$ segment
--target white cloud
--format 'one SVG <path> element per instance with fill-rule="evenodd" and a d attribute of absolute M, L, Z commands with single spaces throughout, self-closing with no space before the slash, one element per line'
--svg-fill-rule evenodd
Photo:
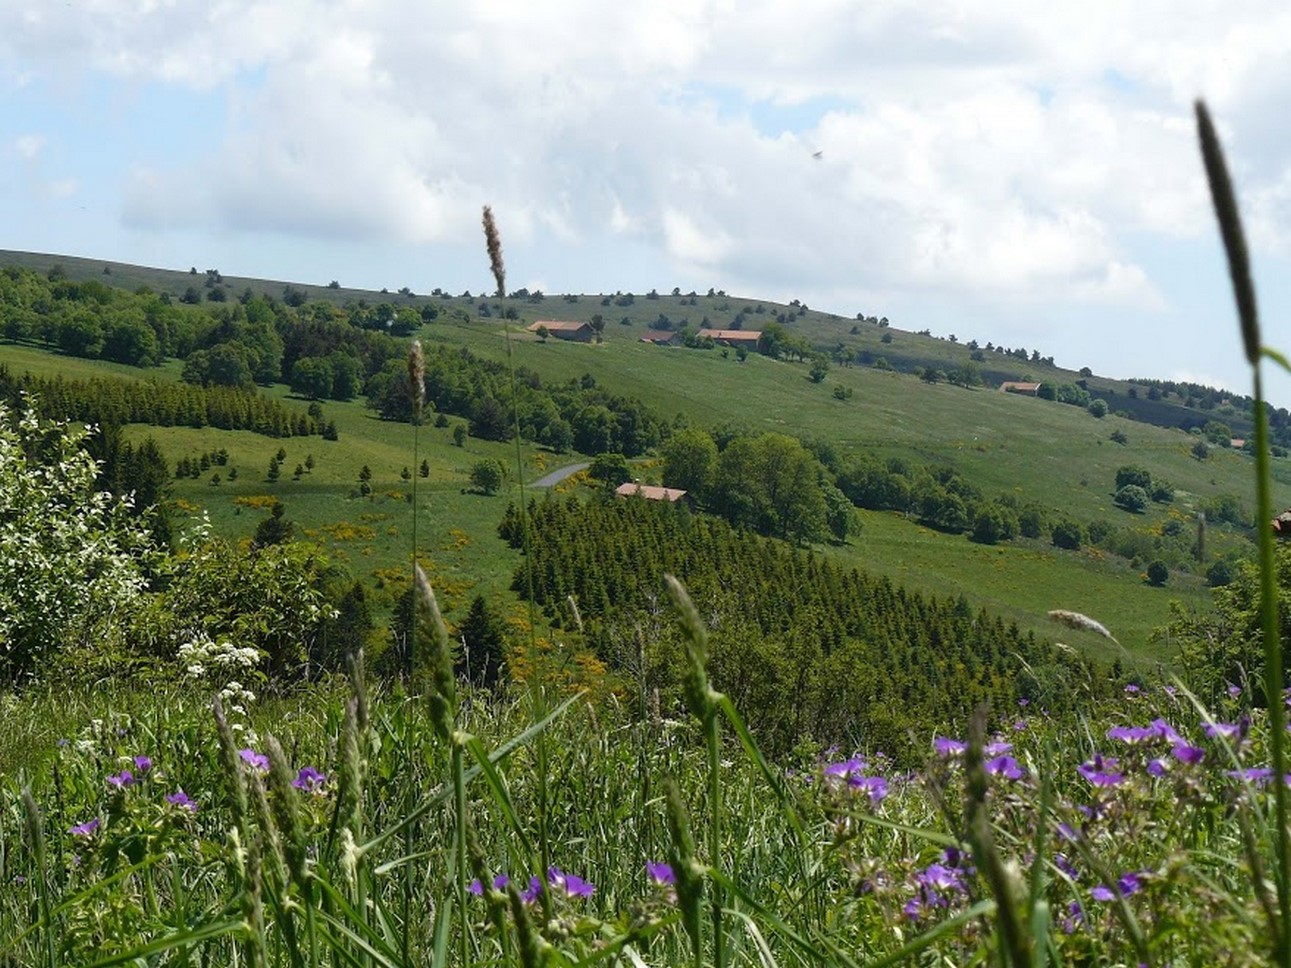
<path fill-rule="evenodd" d="M 28 161 L 35 159 L 41 152 L 45 145 L 45 138 L 37 134 L 24 134 L 13 140 L 13 147 L 19 156 Z"/>
<path fill-rule="evenodd" d="M 0 9 L 0 59 L 55 75 L 87 67 L 129 80 L 222 91 L 229 107 L 218 152 L 196 164 L 138 156 L 126 178 L 124 213 L 130 227 L 453 245 L 477 245 L 481 204 L 494 204 L 509 243 L 534 246 L 540 257 L 597 247 L 618 236 L 647 246 L 694 282 L 761 292 L 888 294 L 931 292 L 1025 305 L 1063 300 L 1159 311 L 1170 303 L 1165 283 L 1135 259 L 1142 238 L 1191 238 L 1212 228 L 1192 132 L 1191 97 L 1205 92 L 1221 116 L 1257 245 L 1285 245 L 1291 207 L 1291 135 L 1279 116 L 1291 93 L 1291 11 L 1270 0 L 1237 8 L 1212 0 L 1176 5 L 1107 1 L 1026 5 L 1000 0 L 895 0 L 858 5 L 847 0 L 674 0 L 632 5 L 580 0 L 488 0 L 467 4 L 340 0 L 190 4 L 93 0 L 75 10 L 56 5 Z M 817 100 L 828 107 L 793 133 L 771 130 L 754 105 L 810 109 Z M 548 278 L 561 274 L 545 263 L 534 271 Z"/>

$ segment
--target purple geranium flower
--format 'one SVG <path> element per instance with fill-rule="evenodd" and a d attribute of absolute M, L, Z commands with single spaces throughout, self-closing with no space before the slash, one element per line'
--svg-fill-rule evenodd
<path fill-rule="evenodd" d="M 293 787 L 304 792 L 313 793 L 321 792 L 327 778 L 325 774 L 311 766 L 305 766 L 300 769 L 297 776 L 291 783 Z"/>
<path fill-rule="evenodd" d="M 194 813 L 197 811 L 197 805 L 181 788 L 173 794 L 167 795 L 165 798 L 168 803 L 181 809 L 185 809 Z"/>
<path fill-rule="evenodd" d="M 1141 690 L 1137 684 L 1131 683 L 1125 686 L 1124 690 L 1126 695 L 1130 697 L 1136 696 Z"/>
<path fill-rule="evenodd" d="M 873 804 L 879 804 L 888 794 L 888 782 L 884 777 L 878 776 L 867 777 L 854 775 L 849 780 L 847 785 L 854 790 L 867 794 Z"/>
<path fill-rule="evenodd" d="M 853 757 L 847 760 L 826 765 L 823 772 L 826 777 L 845 778 L 855 773 L 861 772 L 868 766 L 867 761 L 860 757 Z"/>
<path fill-rule="evenodd" d="M 1163 777 L 1168 770 L 1168 762 L 1162 758 L 1154 758 L 1149 760 L 1146 766 L 1147 772 L 1154 777 Z"/>
<path fill-rule="evenodd" d="M 1268 767 L 1252 767 L 1241 770 L 1231 770 L 1225 771 L 1225 775 L 1231 778 L 1242 779 L 1256 786 L 1265 786 L 1272 777 L 1272 769 Z"/>
<path fill-rule="evenodd" d="M 1137 745 L 1148 742 L 1160 735 L 1154 726 L 1116 726 L 1109 729 L 1106 734 L 1107 738 L 1123 742 L 1130 745 Z"/>
<path fill-rule="evenodd" d="M 1141 890 L 1142 886 L 1142 879 L 1148 872 L 1127 872 L 1117 879 L 1117 887 L 1122 897 L 1129 897 Z M 1098 885 L 1091 890 L 1091 896 L 1096 900 L 1105 902 L 1114 900 L 1116 896 L 1115 892 L 1109 887 L 1104 885 Z"/>
<path fill-rule="evenodd" d="M 262 772 L 267 772 L 270 767 L 268 756 L 258 752 L 253 749 L 248 748 L 240 751 L 239 756 L 248 765 Z"/>
<path fill-rule="evenodd" d="M 1203 749 L 1184 743 L 1179 743 L 1172 748 L 1172 755 L 1178 760 L 1188 765 L 1195 765 L 1201 762 L 1204 757 L 1205 753 Z"/>
<path fill-rule="evenodd" d="M 674 885 L 676 880 L 675 874 L 672 868 L 668 863 L 647 861 L 646 866 L 647 875 L 653 883 L 661 885 Z"/>
<path fill-rule="evenodd" d="M 505 874 L 498 874 L 493 881 L 493 887 L 500 891 L 505 889 L 510 882 L 509 877 Z M 469 892 L 478 896 L 483 896 L 484 890 L 481 881 L 475 878 L 468 887 Z"/>
<path fill-rule="evenodd" d="M 69 828 L 69 833 L 81 837 L 90 837 L 98 830 L 102 822 L 100 818 L 96 817 L 86 822 Z"/>
<path fill-rule="evenodd" d="M 1016 759 L 1011 756 L 1000 756 L 986 761 L 984 765 L 987 772 L 993 775 L 1001 776 L 1011 780 L 1021 779 L 1025 774 L 1018 764 Z"/>
<path fill-rule="evenodd" d="M 967 743 L 963 741 L 939 736 L 934 738 L 934 749 L 937 755 L 943 757 L 956 757 L 962 755 L 967 749 Z"/>
<path fill-rule="evenodd" d="M 133 761 L 136 771 L 140 774 L 144 774 L 148 772 L 152 769 L 153 763 L 152 759 L 144 754 L 134 757 Z"/>
<path fill-rule="evenodd" d="M 571 897 L 590 897 L 595 891 L 595 886 L 574 874 L 568 874 L 555 867 L 551 867 L 548 871 L 548 886 L 562 890 Z"/>
<path fill-rule="evenodd" d="M 535 875 L 531 875 L 528 888 L 521 892 L 521 899 L 527 903 L 531 903 L 537 900 L 541 895 L 543 888 L 540 878 Z"/>
<path fill-rule="evenodd" d="M 956 868 L 934 862 L 922 871 L 916 873 L 916 881 L 921 887 L 930 889 L 937 892 L 954 892 L 961 893 L 965 891 L 962 872 Z"/>
<path fill-rule="evenodd" d="M 983 754 L 988 757 L 999 757 L 1012 751 L 1013 743 L 997 740 L 985 745 L 983 749 Z"/>
<path fill-rule="evenodd" d="M 133 774 L 128 770 L 123 770 L 120 774 L 112 775 L 107 778 L 108 783 L 120 789 L 133 785 L 135 781 Z"/>
<path fill-rule="evenodd" d="M 1101 755 L 1096 755 L 1093 761 L 1087 762 L 1078 767 L 1078 772 L 1089 782 L 1095 786 L 1110 787 L 1118 785 L 1123 782 L 1125 778 L 1123 773 L 1115 772 L 1117 761 L 1110 757 L 1105 760 Z"/>

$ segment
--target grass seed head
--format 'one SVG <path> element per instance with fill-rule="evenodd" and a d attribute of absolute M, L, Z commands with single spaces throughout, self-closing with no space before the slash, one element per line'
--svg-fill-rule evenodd
<path fill-rule="evenodd" d="M 425 403 L 425 359 L 421 341 L 415 338 L 412 342 L 408 355 L 407 364 L 409 380 L 409 396 L 415 418 L 419 420 Z"/>
<path fill-rule="evenodd" d="M 502 298 L 506 296 L 505 277 L 505 268 L 503 260 L 500 236 L 490 205 L 483 208 L 483 224 L 491 270 L 497 286 L 497 297 Z"/>
<path fill-rule="evenodd" d="M 1255 366 L 1260 360 L 1260 335 L 1257 309 L 1247 250 L 1239 212 L 1221 145 L 1205 103 L 1199 99 L 1195 104 L 1198 133 L 1209 186 L 1226 253 L 1237 305 L 1245 354 L 1249 364 Z"/>

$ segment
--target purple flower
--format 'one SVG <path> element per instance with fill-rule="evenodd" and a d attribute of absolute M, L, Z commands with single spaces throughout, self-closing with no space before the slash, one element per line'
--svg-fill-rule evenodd
<path fill-rule="evenodd" d="M 1231 778 L 1244 780 L 1256 786 L 1265 786 L 1272 776 L 1272 769 L 1267 767 L 1253 767 L 1242 770 L 1231 770 L 1225 771 L 1225 775 Z"/>
<path fill-rule="evenodd" d="M 1019 719 L 1013 723 L 1013 730 L 1016 732 L 1026 731 L 1027 727 L 1027 721 Z"/>
<path fill-rule="evenodd" d="M 1136 745 L 1148 742 L 1158 736 L 1158 732 L 1154 726 L 1143 727 L 1137 726 L 1116 726 L 1109 729 L 1106 734 L 1107 738 L 1123 742 L 1132 745 Z"/>
<path fill-rule="evenodd" d="M 305 766 L 300 769 L 297 776 L 291 783 L 293 787 L 304 792 L 313 793 L 321 792 L 326 782 L 326 775 L 312 766 Z"/>
<path fill-rule="evenodd" d="M 885 778 L 877 776 L 873 777 L 853 776 L 848 781 L 849 787 L 856 791 L 866 793 L 869 797 L 872 804 L 879 804 L 888 794 L 888 783 Z"/>
<path fill-rule="evenodd" d="M 69 828 L 69 833 L 81 837 L 90 837 L 98 830 L 102 822 L 100 818 L 96 817 L 86 822 Z"/>
<path fill-rule="evenodd" d="M 916 874 L 916 881 L 921 887 L 928 888 L 938 892 L 954 892 L 961 893 L 965 891 L 962 876 L 962 872 L 955 868 L 946 866 L 940 863 L 934 863 Z"/>
<path fill-rule="evenodd" d="M 590 897 L 594 892 L 595 886 L 574 874 L 567 874 L 554 866 L 548 869 L 548 886 L 562 890 L 571 897 Z"/>
<path fill-rule="evenodd" d="M 527 903 L 532 903 L 538 899 L 541 895 L 543 888 L 541 880 L 535 875 L 530 876 L 529 887 L 521 893 L 522 900 Z"/>
<path fill-rule="evenodd" d="M 1183 743 L 1173 746 L 1172 755 L 1181 762 L 1190 765 L 1195 765 L 1201 762 L 1205 754 L 1203 749 Z"/>
<path fill-rule="evenodd" d="M 239 756 L 245 763 L 261 772 L 268 772 L 270 765 L 267 755 L 259 753 L 252 749 L 248 748 L 240 751 Z"/>
<path fill-rule="evenodd" d="M 847 760 L 826 765 L 824 769 L 824 775 L 828 777 L 845 778 L 854 773 L 858 773 L 864 770 L 868 764 L 863 758 L 853 757 Z"/>
<path fill-rule="evenodd" d="M 153 763 L 152 759 L 145 755 L 135 756 L 133 761 L 136 769 L 140 774 L 144 774 L 148 772 L 152 769 Z"/>
<path fill-rule="evenodd" d="M 165 798 L 166 802 L 181 809 L 185 809 L 194 813 L 197 811 L 197 805 L 181 788 L 173 794 L 167 795 Z"/>
<path fill-rule="evenodd" d="M 1231 683 L 1227 683 L 1226 690 L 1229 696 L 1234 699 L 1238 697 L 1242 694 L 1242 690 L 1241 686 Z"/>
<path fill-rule="evenodd" d="M 1018 764 L 1016 759 L 1011 756 L 1000 756 L 986 761 L 984 765 L 987 772 L 993 775 L 1001 776 L 1011 780 L 1021 779 L 1025 774 Z"/>
<path fill-rule="evenodd" d="M 1017 703 L 1018 706 L 1023 708 L 1029 705 L 1029 699 L 1023 697 L 1018 700 Z"/>
<path fill-rule="evenodd" d="M 668 863 L 647 861 L 646 866 L 647 875 L 653 883 L 660 885 L 674 885 L 676 880 L 674 871 Z"/>
<path fill-rule="evenodd" d="M 1141 691 L 1139 685 L 1132 683 L 1126 685 L 1124 689 L 1125 693 L 1128 697 L 1134 697 Z"/>
<path fill-rule="evenodd" d="M 1168 684 L 1163 687 L 1164 691 L 1168 696 L 1173 697 L 1177 694 L 1177 688 L 1173 685 Z"/>
<path fill-rule="evenodd" d="M 1161 718 L 1157 718 L 1152 721 L 1151 726 L 1156 735 L 1172 743 L 1183 743 L 1184 739 L 1168 722 Z"/>
<path fill-rule="evenodd" d="M 1122 897 L 1128 897 L 1136 893 L 1141 889 L 1143 873 L 1128 872 L 1117 879 L 1117 887 Z M 1101 902 L 1107 902 L 1115 900 L 1117 894 L 1111 888 L 1105 885 L 1099 885 L 1091 889 L 1091 897 Z"/>
<path fill-rule="evenodd" d="M 967 743 L 963 741 L 937 736 L 934 740 L 934 750 L 938 756 L 945 758 L 961 756 L 967 749 Z"/>
<path fill-rule="evenodd" d="M 1241 729 L 1240 724 L 1218 723 L 1207 722 L 1202 724 L 1202 730 L 1208 737 L 1229 739 L 1238 738 L 1241 734 Z"/>
<path fill-rule="evenodd" d="M 1154 777 L 1159 777 L 1164 776 L 1168 769 L 1168 765 L 1167 761 L 1161 758 L 1153 758 L 1146 764 L 1146 769 L 1149 774 Z"/>
<path fill-rule="evenodd" d="M 505 889 L 510 882 L 509 877 L 505 874 L 498 874 L 493 881 L 493 887 L 500 891 Z M 481 881 L 475 878 L 468 887 L 468 891 L 477 896 L 483 896 L 484 890 Z"/>
<path fill-rule="evenodd" d="M 133 785 L 135 781 L 133 774 L 128 770 L 123 770 L 120 774 L 112 775 L 107 778 L 108 783 L 118 788 L 124 788 Z"/>
<path fill-rule="evenodd" d="M 1109 787 L 1118 785 L 1124 781 L 1124 773 L 1114 772 L 1117 762 L 1113 757 L 1105 759 L 1100 755 L 1096 755 L 1093 761 L 1085 763 L 1078 767 L 1078 772 L 1089 782 L 1094 786 Z"/>
<path fill-rule="evenodd" d="M 988 757 L 995 757 L 1012 752 L 1013 744 L 1009 742 L 1001 741 L 997 740 L 985 745 L 983 749 L 983 754 Z"/>
<path fill-rule="evenodd" d="M 1054 859 L 1055 866 L 1073 880 L 1078 880 L 1080 876 L 1078 869 L 1072 863 L 1063 853 L 1056 853 Z"/>

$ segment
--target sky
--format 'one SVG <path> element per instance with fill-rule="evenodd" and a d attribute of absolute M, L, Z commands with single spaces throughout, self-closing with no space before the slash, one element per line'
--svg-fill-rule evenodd
<path fill-rule="evenodd" d="M 492 205 L 502 234 L 509 287 L 580 292 L 717 290 L 839 313 L 886 316 L 899 328 L 1025 348 L 1107 376 L 1182 379 L 1251 391 L 1196 140 L 1192 102 L 1204 96 L 1218 122 L 1249 237 L 1266 343 L 1291 352 L 1291 4 L 1277 2 L 913 0 L 659 0 L 630 4 L 588 0 L 80 0 L 41 3 L 0 0 L 0 247 L 305 283 L 420 292 L 493 289 L 479 220 L 483 204 Z M 1291 379 L 1267 375 L 1273 402 L 1291 407 Z"/>

